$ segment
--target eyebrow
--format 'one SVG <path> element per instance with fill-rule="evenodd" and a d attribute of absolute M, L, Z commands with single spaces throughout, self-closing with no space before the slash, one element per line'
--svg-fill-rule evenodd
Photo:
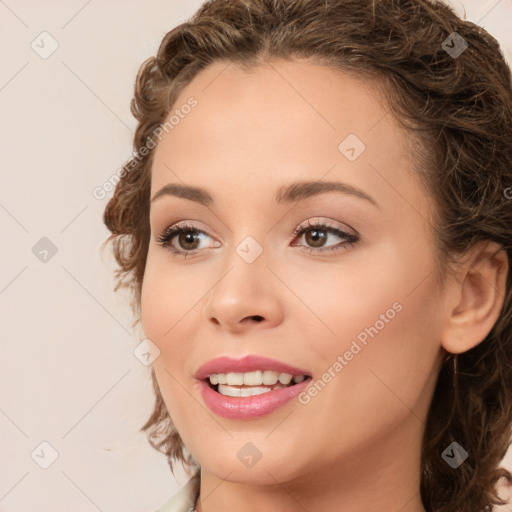
<path fill-rule="evenodd" d="M 304 181 L 306 182 L 298 182 L 283 186 L 278 189 L 275 195 L 275 201 L 280 204 L 300 201 L 310 197 L 325 193 L 334 191 L 353 196 L 368 201 L 378 208 L 380 208 L 379 204 L 369 195 L 362 190 L 352 185 L 346 183 L 340 182 Z M 206 189 L 198 187 L 174 183 L 166 185 L 156 192 L 150 202 L 154 202 L 158 199 L 165 196 L 173 196 L 190 200 L 205 206 L 210 206 L 214 201 L 212 196 Z"/>

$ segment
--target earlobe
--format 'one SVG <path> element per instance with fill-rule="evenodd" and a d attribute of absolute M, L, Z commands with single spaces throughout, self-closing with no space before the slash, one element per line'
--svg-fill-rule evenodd
<path fill-rule="evenodd" d="M 452 281 L 448 286 L 451 294 L 454 298 L 451 302 L 447 302 L 446 320 L 441 339 L 441 344 L 446 351 L 456 354 L 468 351 L 484 340 L 498 319 L 503 306 L 506 290 L 506 284 L 508 269 L 507 252 L 498 243 L 486 241 L 475 244 L 468 253 L 469 255 L 456 271 L 457 279 Z"/>

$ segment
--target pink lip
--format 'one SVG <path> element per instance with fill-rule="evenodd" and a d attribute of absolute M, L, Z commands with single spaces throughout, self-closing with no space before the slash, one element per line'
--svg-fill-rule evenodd
<path fill-rule="evenodd" d="M 279 389 L 250 397 L 230 397 L 222 395 L 211 388 L 205 380 L 199 382 L 200 389 L 202 397 L 205 403 L 211 411 L 218 415 L 229 419 L 242 420 L 249 420 L 258 418 L 269 414 L 289 402 L 304 390 L 307 385 L 309 385 L 311 379 L 308 378 L 300 383 L 285 388 Z"/>
<path fill-rule="evenodd" d="M 225 356 L 213 359 L 207 362 L 200 367 L 195 374 L 195 378 L 202 381 L 214 373 L 230 373 L 228 372 L 242 373 L 259 370 L 269 370 L 276 371 L 280 373 L 288 373 L 294 375 L 301 375 L 312 376 L 309 372 L 289 365 L 276 360 L 271 359 L 261 356 L 248 355 L 239 359 L 235 359 Z"/>
<path fill-rule="evenodd" d="M 248 420 L 264 416 L 273 412 L 290 401 L 303 391 L 311 379 L 307 378 L 301 382 L 288 387 L 249 397 L 229 397 L 221 394 L 212 389 L 206 379 L 213 373 L 227 373 L 231 372 L 242 373 L 259 370 L 268 370 L 295 375 L 304 375 L 311 378 L 311 373 L 306 371 L 275 360 L 260 356 L 253 356 L 249 355 L 239 359 L 235 359 L 228 357 L 220 357 L 209 361 L 201 366 L 195 374 L 195 378 L 199 380 L 200 392 L 205 403 L 211 411 L 220 416 L 231 419 Z"/>

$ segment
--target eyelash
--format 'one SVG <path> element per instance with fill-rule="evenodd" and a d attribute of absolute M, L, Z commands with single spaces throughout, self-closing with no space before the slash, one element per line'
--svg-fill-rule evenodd
<path fill-rule="evenodd" d="M 316 230 L 325 232 L 336 235 L 346 240 L 343 244 L 318 249 L 310 247 L 303 248 L 310 253 L 320 253 L 350 248 L 359 241 L 359 237 L 353 234 L 348 233 L 338 228 L 331 226 L 319 221 L 313 222 L 308 221 L 308 226 L 299 226 L 294 230 L 293 235 L 296 238 L 307 232 Z M 158 238 L 157 243 L 161 246 L 175 255 L 187 257 L 201 251 L 201 249 L 197 249 L 190 251 L 182 251 L 173 247 L 171 243 L 173 238 L 182 233 L 202 234 L 209 236 L 206 232 L 198 229 L 192 225 L 188 224 L 178 224 L 180 225 L 171 226 L 164 230 Z"/>

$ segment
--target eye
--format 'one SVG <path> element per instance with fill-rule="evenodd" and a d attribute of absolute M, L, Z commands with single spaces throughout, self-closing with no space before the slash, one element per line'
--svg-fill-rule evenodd
<path fill-rule="evenodd" d="M 203 231 L 198 229 L 192 225 L 188 224 L 180 224 L 166 228 L 158 238 L 157 243 L 174 254 L 182 255 L 186 257 L 199 251 L 201 236 L 210 237 Z"/>
<path fill-rule="evenodd" d="M 359 241 L 359 237 L 355 234 L 349 233 L 339 228 L 318 221 L 312 222 L 308 221 L 307 226 L 299 226 L 294 232 L 294 236 L 299 237 L 305 234 L 305 242 L 311 246 L 305 248 L 310 252 L 324 252 L 345 249 L 352 246 Z M 346 241 L 333 246 L 325 246 L 325 243 L 329 240 L 330 235 L 334 235 L 334 238 L 338 237 Z"/>
<path fill-rule="evenodd" d="M 305 240 L 309 247 L 305 247 L 306 251 L 317 253 L 345 249 L 352 246 L 359 241 L 359 237 L 355 234 L 349 233 L 341 229 L 322 222 L 308 222 L 307 226 L 300 226 L 295 229 L 293 234 L 295 238 L 299 238 L 305 235 Z M 221 244 L 217 242 L 205 247 L 200 247 L 202 237 L 211 238 L 206 232 L 197 228 L 192 225 L 185 223 L 171 226 L 165 229 L 157 239 L 157 243 L 174 254 L 186 257 L 198 253 L 201 249 L 211 247 L 217 247 Z M 342 239 L 344 241 L 333 246 L 325 245 L 328 240 L 333 237 Z"/>

